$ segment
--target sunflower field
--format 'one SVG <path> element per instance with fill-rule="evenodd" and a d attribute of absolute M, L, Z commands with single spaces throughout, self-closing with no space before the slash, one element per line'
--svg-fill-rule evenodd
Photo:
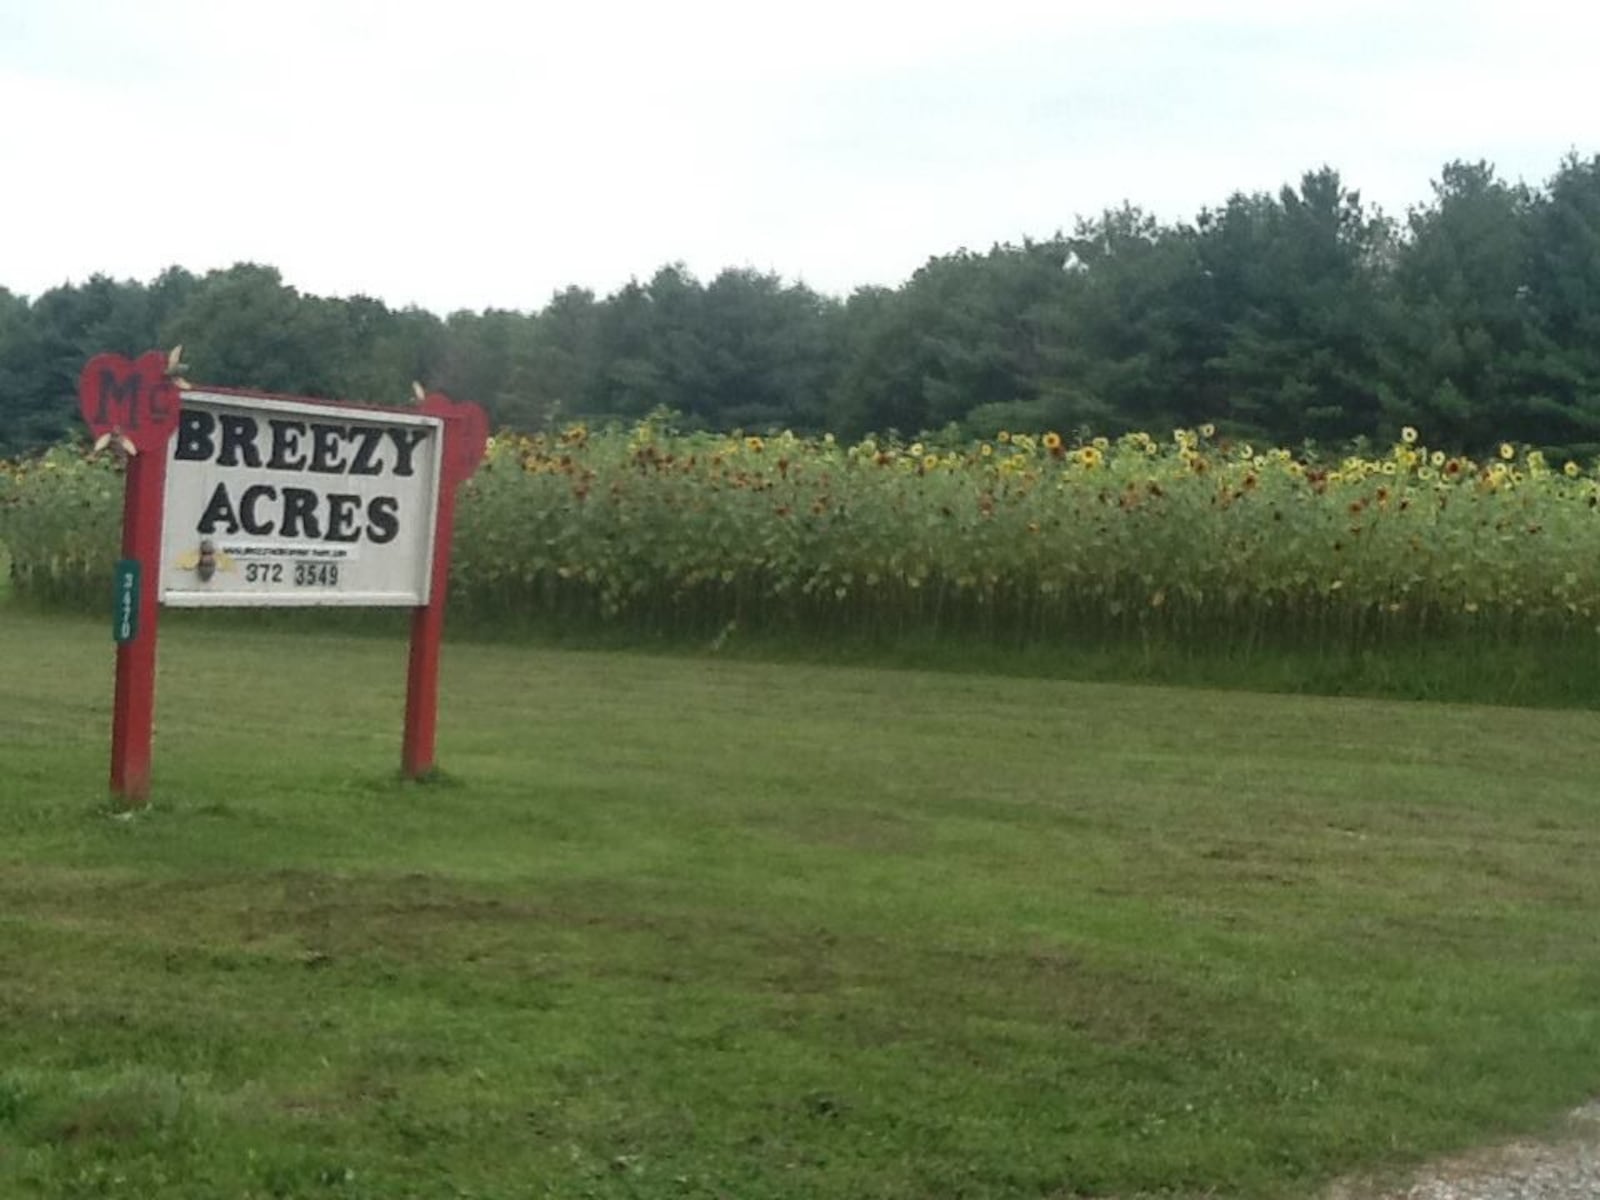
<path fill-rule="evenodd" d="M 1387 450 L 1326 459 L 1219 439 L 1210 427 L 1111 440 L 1011 433 L 964 445 L 675 433 L 661 420 L 624 429 L 499 436 L 461 497 L 452 583 L 452 610 L 494 623 L 608 624 L 666 633 L 707 633 L 738 627 L 869 634 L 958 633 L 1028 641 L 1120 634 L 1323 642 L 1376 641 L 1451 633 L 1586 635 L 1600 632 L 1600 486 L 1592 465 L 1547 462 L 1538 451 L 1503 443 L 1485 462 L 1428 448 L 1412 428 Z M 100 611 L 115 553 L 121 490 L 118 463 L 63 445 L 30 460 L 0 464 L 0 529 L 17 595 L 45 605 Z"/>

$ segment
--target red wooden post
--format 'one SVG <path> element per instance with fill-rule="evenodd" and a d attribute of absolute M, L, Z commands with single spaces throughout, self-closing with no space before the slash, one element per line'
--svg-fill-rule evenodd
<path fill-rule="evenodd" d="M 448 583 L 451 536 L 453 532 L 455 488 L 446 476 L 440 485 L 429 603 L 413 610 L 407 686 L 407 701 L 402 752 L 402 772 L 409 778 L 422 778 L 434 768 L 439 656 L 442 638 Z"/>
<path fill-rule="evenodd" d="M 178 424 L 180 401 L 177 386 L 168 376 L 169 357 L 153 350 L 132 362 L 118 355 L 97 355 L 86 364 L 79 379 L 80 410 L 100 446 L 114 445 L 127 454 L 121 554 L 138 565 L 138 588 L 129 639 L 119 639 L 116 661 L 110 787 L 121 807 L 142 807 L 148 800 L 152 746 L 162 520 L 168 444 Z"/>
<path fill-rule="evenodd" d="M 127 464 L 121 551 L 123 558 L 140 563 L 140 581 L 134 637 L 117 647 L 110 780 L 111 790 L 124 807 L 142 807 L 148 800 L 152 751 L 158 612 L 161 523 L 167 462 L 164 446 L 155 451 L 131 456 Z"/>
<path fill-rule="evenodd" d="M 419 411 L 444 418 L 444 451 L 442 456 L 429 602 L 414 609 L 411 632 L 405 725 L 402 749 L 402 773 L 407 777 L 420 780 L 434 770 L 439 660 L 447 595 L 457 487 L 477 469 L 487 446 L 487 417 L 477 405 L 452 401 L 435 392 L 424 399 Z"/>

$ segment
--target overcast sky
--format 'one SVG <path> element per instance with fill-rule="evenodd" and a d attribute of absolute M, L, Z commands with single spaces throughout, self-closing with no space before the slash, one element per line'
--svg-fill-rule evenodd
<path fill-rule="evenodd" d="M 1575 2 L 1462 3 L 1127 0 L 882 3 L 877 0 L 589 0 L 559 4 L 480 0 L 0 0 L 0 285 L 27 295 L 98 272 L 148 279 L 171 263 L 202 271 L 244 259 L 273 264 L 305 292 L 366 295 L 434 309 L 535 308 L 572 283 L 604 293 L 676 259 L 705 279 L 728 265 L 771 270 L 839 295 L 865 283 L 897 284 L 931 255 L 1053 233 L 1126 198 L 1168 219 L 1187 219 L 1238 190 L 1273 189 L 1326 162 L 1391 214 L 1425 201 L 1443 162 L 1487 158 L 1506 176 L 1541 184 L 1567 152 L 1600 153 L 1594 66 L 1600 11 Z"/>

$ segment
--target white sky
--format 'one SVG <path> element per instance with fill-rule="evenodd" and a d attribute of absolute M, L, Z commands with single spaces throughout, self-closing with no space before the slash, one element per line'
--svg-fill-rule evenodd
<path fill-rule="evenodd" d="M 1566 152 L 1600 153 L 1595 64 L 1600 8 L 1570 0 L 1499 2 L 1200 0 L 885 2 L 881 0 L 577 0 L 565 4 L 479 0 L 0 0 L 0 285 L 26 295 L 97 272 L 148 279 L 171 263 L 202 271 L 244 259 L 273 264 L 305 292 L 363 294 L 434 309 L 536 308 L 569 283 L 605 292 L 677 259 L 706 279 L 727 265 L 771 270 L 839 295 L 865 283 L 897 284 L 932 255 L 1049 234 L 1127 198 L 1167 219 L 1187 219 L 1237 190 L 1273 189 L 1326 162 L 1391 214 L 1426 200 L 1443 162 L 1487 158 L 1508 177 L 1543 183 Z"/>

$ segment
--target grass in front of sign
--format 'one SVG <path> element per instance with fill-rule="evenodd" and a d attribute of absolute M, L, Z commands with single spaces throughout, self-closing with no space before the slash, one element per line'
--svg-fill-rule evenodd
<path fill-rule="evenodd" d="M 402 642 L 182 621 L 166 630 L 161 668 L 155 808 L 126 821 L 108 816 L 103 793 L 112 655 L 106 625 L 4 611 L 0 615 L 0 1188 L 5 1196 L 278 1197 L 1302 1196 L 1346 1169 L 1392 1164 L 1547 1123 L 1596 1089 L 1600 825 L 1593 783 L 1595 715 L 1260 696 L 910 672 L 463 645 L 446 648 L 441 740 L 447 778 L 427 787 L 394 781 L 405 665 Z"/>

